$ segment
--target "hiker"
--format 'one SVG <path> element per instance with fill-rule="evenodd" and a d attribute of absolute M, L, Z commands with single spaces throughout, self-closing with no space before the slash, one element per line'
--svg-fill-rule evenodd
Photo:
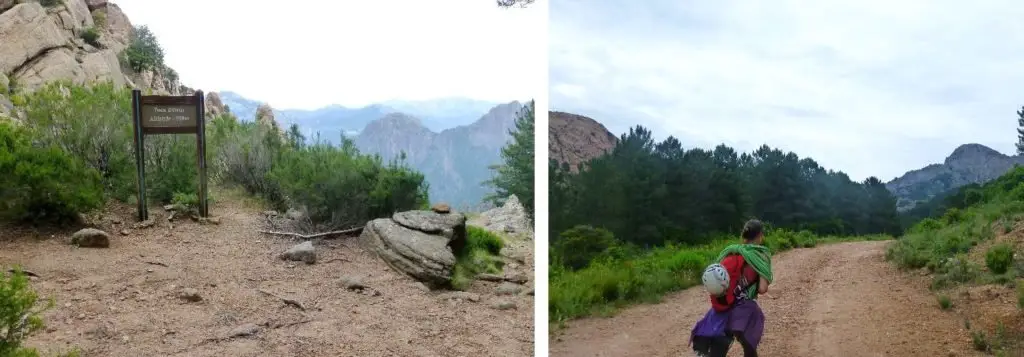
<path fill-rule="evenodd" d="M 744 226 L 742 234 L 743 242 L 725 247 L 716 260 L 729 272 L 730 285 L 725 294 L 717 297 L 711 296 L 712 309 L 693 328 L 690 341 L 697 356 L 716 357 L 725 357 L 735 338 L 743 349 L 745 357 L 756 357 L 758 345 L 762 337 L 765 321 L 765 317 L 756 300 L 758 295 L 767 293 L 769 284 L 773 281 L 770 256 L 770 252 L 763 244 L 763 224 L 757 220 L 749 220 Z"/>

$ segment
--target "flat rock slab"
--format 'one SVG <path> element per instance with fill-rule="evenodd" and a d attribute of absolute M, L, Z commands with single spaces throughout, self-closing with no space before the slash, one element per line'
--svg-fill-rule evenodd
<path fill-rule="evenodd" d="M 446 233 L 452 230 L 456 227 L 465 226 L 466 218 L 463 214 L 457 213 L 439 213 L 431 211 L 407 211 L 395 213 L 392 218 L 395 222 L 404 227 L 426 233 L 435 234 L 441 234 Z"/>

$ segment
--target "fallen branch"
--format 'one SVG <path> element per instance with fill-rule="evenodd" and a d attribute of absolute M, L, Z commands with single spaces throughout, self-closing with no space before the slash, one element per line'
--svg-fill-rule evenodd
<path fill-rule="evenodd" d="M 307 310 L 304 305 L 300 302 L 296 300 L 284 297 L 261 289 L 257 289 L 258 292 L 277 298 L 283 301 L 286 305 L 290 305 L 295 307 L 303 311 Z"/>
<path fill-rule="evenodd" d="M 257 231 L 260 233 L 273 235 L 288 236 L 307 240 L 331 236 L 344 235 L 360 232 L 365 227 L 362 226 L 343 230 L 326 232 L 307 235 L 299 234 L 300 233 L 286 232 L 264 231 L 263 230 Z"/>
<path fill-rule="evenodd" d="M 28 270 L 20 270 L 21 273 L 25 275 L 35 277 L 39 277 L 39 275 L 35 273 Z M 7 272 L 11 274 L 15 274 L 19 270 L 12 269 L 8 269 Z"/>
<path fill-rule="evenodd" d="M 164 263 L 156 261 L 145 261 L 144 263 L 152 265 L 156 265 L 166 267 L 168 267 L 168 265 Z"/>

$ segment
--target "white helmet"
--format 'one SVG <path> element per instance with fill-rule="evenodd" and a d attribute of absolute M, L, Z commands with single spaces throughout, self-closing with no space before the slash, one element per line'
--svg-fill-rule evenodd
<path fill-rule="evenodd" d="M 730 284 L 729 276 L 727 270 L 721 264 L 715 263 L 708 266 L 704 271 L 702 275 L 702 282 L 708 293 L 714 296 L 721 296 L 725 294 Z"/>

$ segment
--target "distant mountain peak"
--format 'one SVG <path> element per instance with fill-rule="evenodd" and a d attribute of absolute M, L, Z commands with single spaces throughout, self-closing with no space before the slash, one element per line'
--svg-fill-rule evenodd
<path fill-rule="evenodd" d="M 984 145 L 975 143 L 969 143 L 958 147 L 944 160 L 947 165 L 966 160 L 988 160 L 994 158 L 1006 158 L 1008 156 Z"/>
<path fill-rule="evenodd" d="M 897 210 L 903 211 L 911 209 L 920 203 L 931 199 L 941 194 L 968 184 L 988 182 L 1004 174 L 1016 164 L 1024 164 L 1024 157 L 1018 156 L 1008 156 L 982 144 L 970 143 L 958 146 L 941 164 L 931 164 L 919 169 L 912 170 L 886 184 L 887 188 L 897 197 Z"/>

